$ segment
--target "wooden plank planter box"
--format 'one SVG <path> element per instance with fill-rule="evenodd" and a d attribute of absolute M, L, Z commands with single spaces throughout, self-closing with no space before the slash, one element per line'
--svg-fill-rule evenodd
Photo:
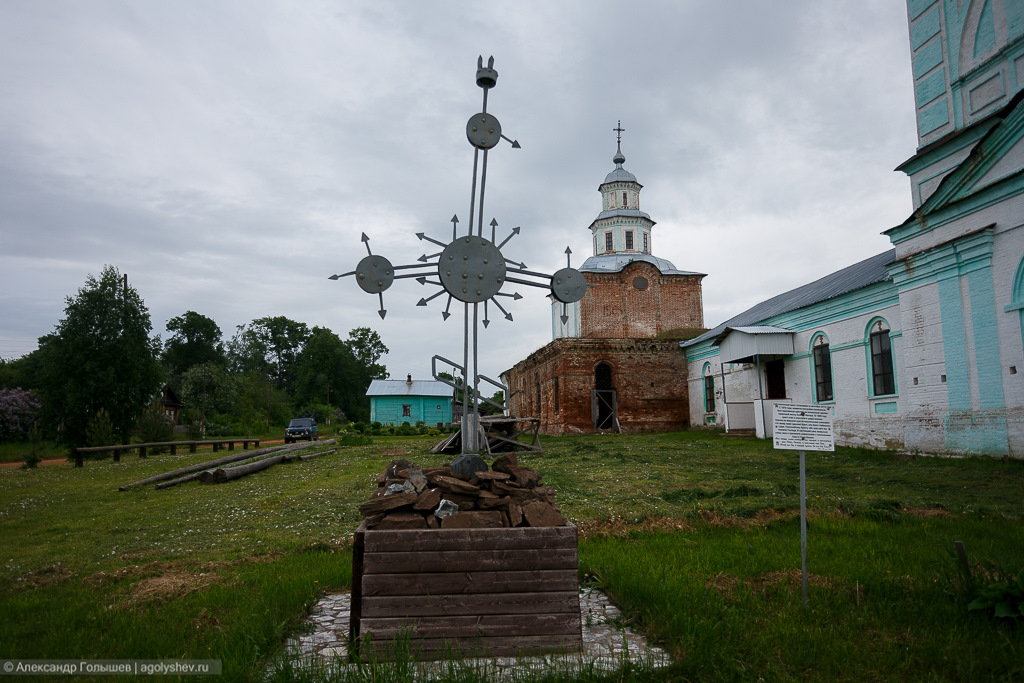
<path fill-rule="evenodd" d="M 368 531 L 363 523 L 355 533 L 354 546 L 350 638 L 363 659 L 392 659 L 397 652 L 406 652 L 418 659 L 434 659 L 452 656 L 514 656 L 578 651 L 582 646 L 581 618 L 579 601 L 577 531 L 576 526 Z"/>

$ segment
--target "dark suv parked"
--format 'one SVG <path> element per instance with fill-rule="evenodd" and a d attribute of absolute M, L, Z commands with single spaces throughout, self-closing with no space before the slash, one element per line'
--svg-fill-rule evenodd
<path fill-rule="evenodd" d="M 311 441 L 318 440 L 318 428 L 314 419 L 310 418 L 296 418 L 291 420 L 288 426 L 285 430 L 284 440 L 286 444 L 303 439 Z"/>

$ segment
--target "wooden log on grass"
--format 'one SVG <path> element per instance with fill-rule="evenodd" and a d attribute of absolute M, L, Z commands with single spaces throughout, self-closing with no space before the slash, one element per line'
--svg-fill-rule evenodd
<path fill-rule="evenodd" d="M 335 442 L 333 438 L 322 442 L 297 443 L 288 445 L 274 446 L 250 452 L 235 454 L 214 460 L 178 469 L 119 487 L 120 492 L 130 488 L 156 482 L 163 482 L 156 485 L 155 489 L 163 489 L 200 478 L 203 472 L 219 465 L 252 459 L 280 451 L 293 451 L 307 448 L 315 444 L 324 445 L 331 445 Z"/>
<path fill-rule="evenodd" d="M 215 483 L 221 483 L 261 471 L 280 463 L 284 463 L 294 460 L 307 460 L 324 454 L 316 453 L 305 456 L 299 456 L 293 453 L 286 453 L 279 456 L 273 456 L 235 467 L 219 467 L 211 472 L 204 472 L 200 480 L 207 482 L 211 480 Z M 314 443 L 302 443 L 295 451 L 307 449 Z M 321 442 L 322 445 L 330 445 L 335 442 L 333 438 Z M 207 474 L 213 474 L 209 479 L 205 478 Z"/>
<path fill-rule="evenodd" d="M 221 483 L 242 477 L 268 468 L 283 461 L 286 456 L 282 454 L 262 459 L 255 462 L 228 468 L 219 468 L 212 471 L 212 481 L 216 483 Z"/>
<path fill-rule="evenodd" d="M 174 470 L 121 486 L 118 490 L 123 491 L 134 487 L 162 481 L 208 469 L 220 465 L 269 454 L 284 449 L 286 446 L 273 446 L 255 451 L 235 454 L 214 460 Z"/>

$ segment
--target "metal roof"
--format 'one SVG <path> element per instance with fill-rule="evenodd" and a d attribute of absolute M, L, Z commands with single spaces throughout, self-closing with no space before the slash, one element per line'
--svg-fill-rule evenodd
<path fill-rule="evenodd" d="M 772 326 L 751 326 L 749 327 L 728 327 L 714 340 L 713 345 L 719 346 L 720 361 L 725 362 L 747 362 L 755 357 L 764 356 L 776 357 L 793 355 L 794 351 L 794 331 Z"/>
<path fill-rule="evenodd" d="M 718 345 L 729 333 L 734 331 L 750 335 L 777 334 L 792 334 L 793 330 L 773 326 L 764 325 L 760 326 L 752 326 L 728 327 L 719 335 L 715 339 L 714 344 Z"/>
<path fill-rule="evenodd" d="M 679 343 L 681 347 L 686 348 L 720 336 L 728 328 L 736 329 L 756 326 L 760 323 L 773 317 L 809 306 L 877 283 L 891 280 L 887 266 L 895 260 L 897 252 L 893 249 L 840 270 L 817 280 L 764 301 L 737 315 L 696 338 Z"/>
<path fill-rule="evenodd" d="M 601 185 L 613 182 L 637 182 L 636 176 L 624 169 L 621 164 L 617 164 L 615 169 L 608 174 Z"/>
<path fill-rule="evenodd" d="M 664 275 L 698 275 L 702 276 L 706 274 L 693 272 L 677 270 L 670 261 L 647 254 L 630 254 L 612 253 L 589 257 L 578 270 L 582 272 L 607 273 L 619 272 L 629 264 L 638 261 L 646 262 L 653 265 Z"/>
<path fill-rule="evenodd" d="M 651 220 L 652 225 L 655 223 L 646 212 L 636 209 L 632 209 L 618 208 L 620 209 L 602 210 L 594 222 L 604 219 L 614 217 L 645 218 L 643 219 Z"/>
<path fill-rule="evenodd" d="M 453 389 L 444 383 L 436 380 L 415 380 L 410 383 L 406 380 L 389 380 L 375 379 L 371 383 L 366 392 L 366 396 L 409 396 L 453 397 Z"/>

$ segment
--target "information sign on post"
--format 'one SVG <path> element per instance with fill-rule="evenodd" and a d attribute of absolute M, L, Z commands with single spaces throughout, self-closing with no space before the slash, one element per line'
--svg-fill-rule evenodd
<path fill-rule="evenodd" d="M 775 403 L 773 407 L 773 444 L 775 449 L 799 450 L 799 458 L 802 583 L 802 598 L 805 608 L 808 603 L 807 572 L 806 507 L 806 473 L 805 454 L 806 450 L 823 451 L 834 451 L 833 408 L 828 406 Z"/>
<path fill-rule="evenodd" d="M 834 451 L 833 410 L 831 406 L 793 404 L 789 403 L 774 403 L 773 442 L 775 449 L 826 451 Z"/>

